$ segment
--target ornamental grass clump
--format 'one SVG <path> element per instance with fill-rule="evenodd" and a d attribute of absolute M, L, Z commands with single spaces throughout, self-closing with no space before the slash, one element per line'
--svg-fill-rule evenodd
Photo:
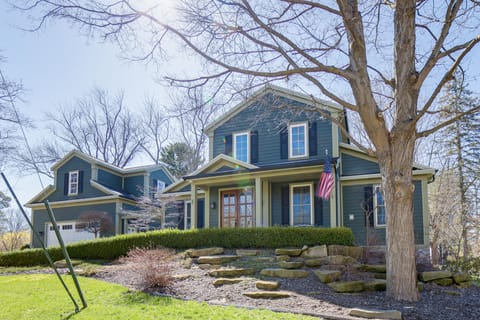
<path fill-rule="evenodd" d="M 143 290 L 156 288 L 159 289 L 165 289 L 169 288 L 173 281 L 172 272 L 172 261 L 175 254 L 175 250 L 164 248 L 135 248 L 130 250 L 126 256 L 121 258 L 120 261 L 125 264 L 127 274 L 132 277 L 135 281 Z"/>

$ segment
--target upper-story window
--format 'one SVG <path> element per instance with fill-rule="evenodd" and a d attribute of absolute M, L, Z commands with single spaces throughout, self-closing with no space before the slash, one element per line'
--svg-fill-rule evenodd
<path fill-rule="evenodd" d="M 289 158 L 295 158 L 306 157 L 308 154 L 308 127 L 306 121 L 305 123 L 293 124 L 289 126 Z"/>
<path fill-rule="evenodd" d="M 164 190 L 166 185 L 164 181 L 160 180 L 157 180 L 156 183 L 156 191 L 159 192 L 163 191 Z"/>
<path fill-rule="evenodd" d="M 233 136 L 233 150 L 234 158 L 241 161 L 246 162 L 248 163 L 250 158 L 250 145 L 249 132 L 242 132 L 240 133 L 235 133 Z"/>
<path fill-rule="evenodd" d="M 373 189 L 374 189 L 374 196 L 373 200 L 374 210 L 374 222 L 376 227 L 385 227 L 386 225 L 386 215 L 385 204 L 383 194 L 380 186 L 379 185 L 375 185 Z"/>
<path fill-rule="evenodd" d="M 68 185 L 68 195 L 76 195 L 78 194 L 79 178 L 79 171 L 71 171 L 69 172 Z"/>

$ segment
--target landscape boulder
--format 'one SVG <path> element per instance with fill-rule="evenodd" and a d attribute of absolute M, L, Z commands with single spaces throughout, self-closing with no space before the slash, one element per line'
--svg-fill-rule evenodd
<path fill-rule="evenodd" d="M 300 248 L 279 248 L 275 250 L 275 254 L 278 256 L 286 255 L 295 257 L 300 255 L 302 253 L 302 249 Z"/>
<path fill-rule="evenodd" d="M 302 252 L 302 256 L 305 258 L 317 258 L 324 257 L 328 256 L 327 247 L 326 245 L 320 245 L 322 246 L 317 246 L 311 247 Z"/>
<path fill-rule="evenodd" d="M 235 277 L 247 275 L 254 275 L 257 271 L 253 268 L 233 268 L 229 269 L 221 269 L 211 270 L 209 273 L 210 276 L 219 278 L 220 277 Z"/>
<path fill-rule="evenodd" d="M 424 282 L 427 282 L 439 279 L 446 278 L 450 278 L 452 277 L 452 273 L 449 271 L 430 271 L 426 272 L 421 272 L 419 275 L 419 279 Z"/>
<path fill-rule="evenodd" d="M 357 317 L 359 317 L 371 319 L 383 319 L 400 320 L 402 319 L 402 315 L 400 311 L 394 310 L 385 310 L 367 309 L 353 308 L 349 313 L 349 315 Z"/>
<path fill-rule="evenodd" d="M 261 270 L 260 274 L 264 276 L 274 277 L 287 278 L 303 278 L 308 276 L 309 272 L 305 270 L 293 269 L 268 268 L 266 269 Z"/>
<path fill-rule="evenodd" d="M 336 281 L 340 278 L 342 273 L 340 271 L 332 270 L 314 270 L 313 272 L 319 279 L 322 283 L 328 283 Z"/>
<path fill-rule="evenodd" d="M 292 295 L 288 292 L 278 291 L 256 291 L 252 292 L 244 292 L 243 295 L 244 295 L 251 298 L 258 299 L 274 299 L 287 298 L 291 296 Z"/>
<path fill-rule="evenodd" d="M 219 265 L 230 262 L 234 261 L 240 258 L 240 256 L 234 255 L 215 255 L 213 256 L 200 256 L 198 259 L 198 264 L 210 264 Z"/>
<path fill-rule="evenodd" d="M 264 281 L 260 280 L 255 282 L 256 288 L 262 290 L 267 290 L 272 291 L 270 290 L 275 290 L 279 289 L 280 285 L 280 282 L 276 281 Z"/>
<path fill-rule="evenodd" d="M 342 293 L 349 293 L 360 292 L 364 291 L 364 281 L 359 280 L 357 281 L 347 281 L 343 282 L 339 281 L 336 282 L 332 282 L 328 284 L 335 292 Z"/>
<path fill-rule="evenodd" d="M 215 255 L 219 255 L 224 253 L 224 249 L 219 247 L 212 247 L 212 248 L 192 249 L 190 249 L 185 252 L 188 256 L 192 257 L 209 256 Z"/>

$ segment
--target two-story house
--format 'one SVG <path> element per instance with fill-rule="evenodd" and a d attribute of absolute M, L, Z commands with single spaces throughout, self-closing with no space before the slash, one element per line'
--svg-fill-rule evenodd
<path fill-rule="evenodd" d="M 209 138 L 209 162 L 200 168 L 164 190 L 160 198 L 169 203 L 166 216 L 178 221 L 179 228 L 186 228 L 262 227 L 278 225 L 293 226 L 314 226 L 325 227 L 346 226 L 353 230 L 357 243 L 364 244 L 367 228 L 376 234 L 381 244 L 385 242 L 386 216 L 381 189 L 381 178 L 377 160 L 349 143 L 347 138 L 336 123 L 346 124 L 345 111 L 335 104 L 275 86 L 266 86 L 248 99 L 234 107 L 206 128 L 205 132 Z M 428 244 L 428 223 L 427 184 L 435 174 L 433 169 L 415 165 L 413 172 L 415 188 L 414 199 L 414 220 L 417 245 Z M 315 191 L 324 168 L 327 153 L 334 178 L 334 186 L 329 199 L 325 200 L 317 196 Z"/>
<path fill-rule="evenodd" d="M 51 167 L 54 174 L 54 184 L 48 186 L 26 204 L 32 211 L 32 217 L 34 228 L 43 238 L 44 243 L 48 246 L 58 245 L 58 241 L 47 214 L 43 201 L 48 200 L 54 212 L 62 237 L 66 243 L 94 238 L 94 233 L 87 231 L 78 220 L 85 214 L 105 216 L 111 223 L 110 230 L 101 235 L 109 235 L 126 233 L 136 231 L 134 226 L 129 225 L 130 213 L 140 209 L 137 202 L 140 197 L 146 196 L 151 197 L 169 185 L 175 180 L 163 165 L 152 165 L 122 169 L 94 158 L 77 150 L 73 150 Z M 39 243 L 33 238 L 33 247 L 39 247 Z"/>

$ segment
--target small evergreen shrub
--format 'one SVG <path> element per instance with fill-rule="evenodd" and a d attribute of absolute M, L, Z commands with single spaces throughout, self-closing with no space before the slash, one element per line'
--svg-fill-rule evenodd
<path fill-rule="evenodd" d="M 176 252 L 172 249 L 160 248 L 151 249 L 147 248 L 134 248 L 128 252 L 126 256 L 121 258 L 120 261 L 126 265 L 126 276 L 131 277 L 134 281 L 138 283 L 143 290 L 153 288 L 159 288 L 164 289 L 169 287 L 173 282 L 171 262 Z"/>
<path fill-rule="evenodd" d="M 354 241 L 353 232 L 348 228 L 341 227 L 335 228 L 301 227 L 276 227 L 265 228 L 230 228 L 196 229 L 187 231 L 172 229 L 124 235 L 79 242 L 67 246 L 70 257 L 78 259 L 101 259 L 112 260 L 126 255 L 131 249 L 136 248 L 162 247 L 176 249 L 200 248 L 205 247 L 222 247 L 227 249 L 246 248 L 272 249 L 283 247 L 296 247 L 333 244 L 342 245 L 352 245 Z M 48 264 L 41 249 L 28 249 L 23 251 L 17 251 L 10 253 L 0 254 L 0 266 L 26 266 Z M 49 249 L 54 261 L 63 259 L 60 248 Z"/>

